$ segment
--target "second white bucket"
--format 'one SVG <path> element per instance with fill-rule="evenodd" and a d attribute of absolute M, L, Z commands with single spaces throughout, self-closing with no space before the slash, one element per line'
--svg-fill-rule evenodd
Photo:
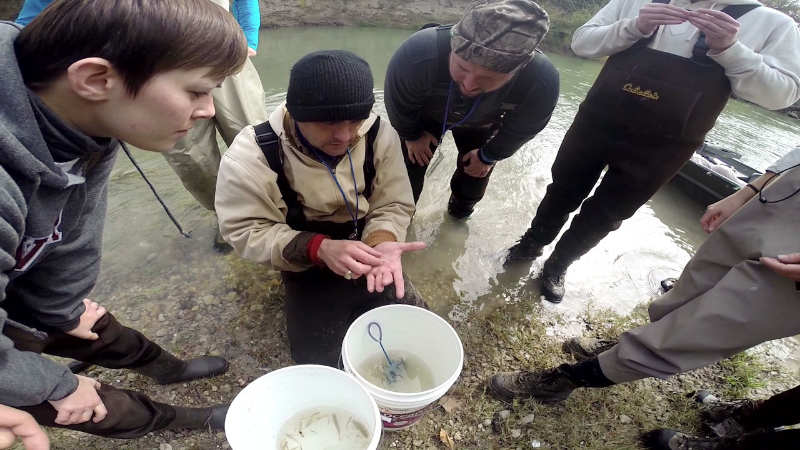
<path fill-rule="evenodd" d="M 353 375 L 374 398 L 380 410 L 384 429 L 392 431 L 406 428 L 414 424 L 426 413 L 435 406 L 437 402 L 457 380 L 462 370 L 464 356 L 462 343 L 455 330 L 444 320 L 436 314 L 424 309 L 407 305 L 388 305 L 368 311 L 358 318 L 349 328 L 342 345 L 342 358 L 344 370 Z M 417 393 L 398 393 L 387 390 L 370 383 L 355 370 L 369 357 L 380 351 L 378 343 L 369 336 L 368 325 L 372 322 L 377 322 L 382 328 L 383 344 L 387 351 L 399 350 L 408 352 L 422 359 L 431 368 L 436 386 L 429 390 Z"/>

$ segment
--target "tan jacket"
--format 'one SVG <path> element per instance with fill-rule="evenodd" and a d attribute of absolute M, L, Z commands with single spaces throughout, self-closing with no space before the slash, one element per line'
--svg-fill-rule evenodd
<path fill-rule="evenodd" d="M 256 141 L 253 126 L 248 126 L 242 130 L 222 159 L 219 171 L 215 203 L 221 235 L 245 259 L 264 264 L 269 264 L 277 271 L 302 271 L 312 266 L 309 262 L 300 263 L 294 258 L 287 258 L 294 250 L 284 251 L 302 232 L 291 229 L 286 223 L 287 208 L 277 184 L 277 175 L 269 165 Z M 358 189 L 358 217 L 367 219 L 361 240 L 372 246 L 384 241 L 404 241 L 415 206 L 402 154 L 399 137 L 388 121 L 382 121 L 374 146 L 375 175 L 372 194 L 369 200 L 363 196 L 364 184 L 365 135 L 377 118 L 373 112 L 358 131 L 358 137 L 351 146 L 351 151 Z M 294 140 L 286 130 L 284 125 L 291 123 L 285 105 L 281 105 L 270 116 L 269 123 L 280 139 L 284 158 L 284 170 L 291 187 L 298 195 L 308 221 L 348 222 L 352 220 L 341 194 L 327 168 L 319 161 L 293 144 Z M 344 156 L 334 169 L 351 209 L 355 206 L 355 191 L 348 157 Z"/>

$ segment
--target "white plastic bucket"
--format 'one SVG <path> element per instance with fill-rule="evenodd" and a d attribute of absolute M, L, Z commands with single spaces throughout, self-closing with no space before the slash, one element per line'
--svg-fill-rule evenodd
<path fill-rule="evenodd" d="M 375 399 L 380 410 L 384 429 L 393 431 L 409 427 L 415 423 L 426 413 L 436 406 L 436 402 L 443 396 L 459 377 L 463 366 L 463 347 L 460 339 L 456 332 L 447 322 L 437 315 L 424 309 L 407 305 L 389 305 L 370 310 L 358 318 L 349 328 L 342 345 L 342 358 L 344 370 L 353 375 Z M 420 357 L 431 369 L 436 386 L 432 389 L 418 393 L 397 393 L 379 387 L 369 382 L 355 371 L 367 358 L 381 351 L 378 343 L 368 335 L 368 325 L 372 322 L 377 322 L 382 328 L 382 341 L 387 351 L 402 350 Z"/>
<path fill-rule="evenodd" d="M 382 433 L 380 414 L 375 401 L 359 382 L 347 373 L 327 366 L 309 365 L 300 365 L 281 369 L 262 376 L 242 390 L 232 402 L 226 417 L 225 428 L 227 439 L 233 450 L 269 450 L 278 449 L 278 434 L 284 423 L 298 413 L 307 409 L 318 407 L 335 407 L 345 409 L 359 419 L 371 433 L 371 440 L 368 450 L 377 450 Z"/>

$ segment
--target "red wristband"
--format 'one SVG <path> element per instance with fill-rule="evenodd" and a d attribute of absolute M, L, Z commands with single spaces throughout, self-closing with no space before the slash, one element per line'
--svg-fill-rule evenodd
<path fill-rule="evenodd" d="M 316 234 L 313 238 L 309 240 L 307 245 L 308 257 L 310 262 L 318 266 L 323 267 L 326 265 L 318 258 L 318 252 L 322 242 L 326 239 L 330 239 L 329 236 L 324 235 L 320 234 Z"/>

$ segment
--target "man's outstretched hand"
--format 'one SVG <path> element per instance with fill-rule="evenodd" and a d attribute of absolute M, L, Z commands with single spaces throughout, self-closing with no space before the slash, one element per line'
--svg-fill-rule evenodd
<path fill-rule="evenodd" d="M 385 286 L 395 283 L 395 290 L 397 298 L 402 298 L 404 295 L 404 283 L 402 269 L 401 257 L 403 253 L 424 249 L 427 245 L 423 242 L 413 242 L 409 243 L 391 242 L 384 242 L 375 246 L 374 250 L 380 253 L 385 264 L 373 268 L 367 275 L 367 286 L 369 292 L 383 292 Z"/>

